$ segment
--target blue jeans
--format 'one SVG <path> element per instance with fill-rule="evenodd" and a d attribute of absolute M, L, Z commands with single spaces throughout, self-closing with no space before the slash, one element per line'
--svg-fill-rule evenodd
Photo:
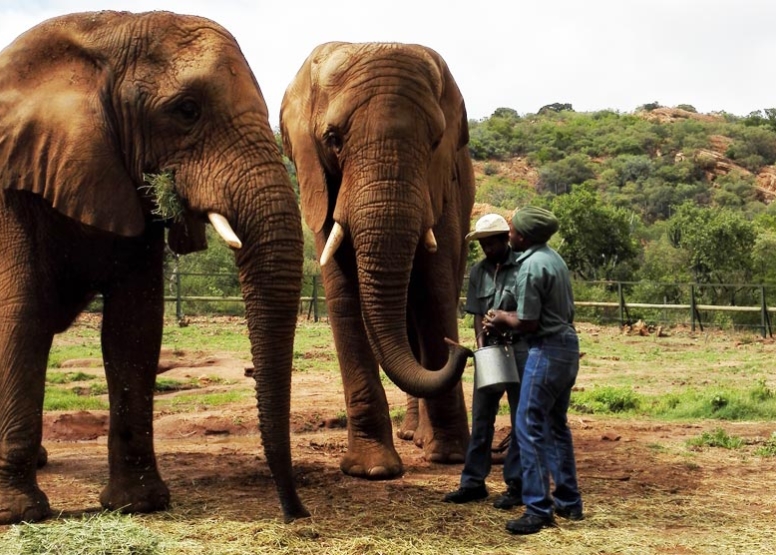
<path fill-rule="evenodd" d="M 490 472 L 492 464 L 491 449 L 494 436 L 494 425 L 503 393 L 495 393 L 474 388 L 472 402 L 472 426 L 471 435 L 460 480 L 460 487 L 469 488 L 482 486 Z M 509 447 L 503 465 L 503 478 L 508 487 L 521 491 L 522 473 L 520 458 L 520 450 L 514 424 L 510 431 Z M 520 383 L 507 387 L 506 392 L 510 410 L 510 422 L 515 422 L 520 394 Z M 517 342 L 513 347 L 519 375 L 522 376 L 528 354 L 525 342 Z"/>
<path fill-rule="evenodd" d="M 530 341 L 530 347 L 521 385 L 521 392 L 515 424 L 521 454 L 522 474 L 522 493 L 527 513 L 547 518 L 552 517 L 555 507 L 566 509 L 582 509 L 582 501 L 579 493 L 571 432 L 567 424 L 567 412 L 569 407 L 571 391 L 577 377 L 579 366 L 579 344 L 577 335 L 572 327 L 560 333 Z M 556 488 L 550 493 L 550 475 Z"/>

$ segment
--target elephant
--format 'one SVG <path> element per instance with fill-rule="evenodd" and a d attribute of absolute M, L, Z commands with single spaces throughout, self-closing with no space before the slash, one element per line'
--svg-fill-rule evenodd
<path fill-rule="evenodd" d="M 298 201 L 269 121 L 267 107 L 258 84 L 233 35 L 211 20 L 165 12 L 132 13 L 104 11 L 63 15 L 35 25 L 0 52 L 0 402 L 0 524 L 42 520 L 51 514 L 49 500 L 37 484 L 36 463 L 41 449 L 44 388 L 48 354 L 55 335 L 66 330 L 97 294 L 103 297 L 101 343 L 109 400 L 108 481 L 99 497 L 104 508 L 126 512 L 151 512 L 170 508 L 170 493 L 159 472 L 153 445 L 153 394 L 164 325 L 164 258 L 166 245 L 180 254 L 206 248 L 205 232 L 208 220 L 233 249 L 244 301 L 253 364 L 261 440 L 286 522 L 310 515 L 297 494 L 290 454 L 290 394 L 294 336 L 301 289 L 303 253 L 302 225 Z M 148 184 L 165 174 L 175 209 L 162 207 L 161 191 Z"/>
<path fill-rule="evenodd" d="M 316 46 L 287 87 L 281 105 L 280 123 L 284 151 L 296 168 L 304 223 L 313 231 L 321 268 L 327 307 L 343 383 L 348 427 L 348 448 L 339 465 L 346 475 L 370 479 L 393 479 L 405 471 L 394 444 L 388 401 L 380 379 L 379 367 L 408 397 L 407 412 L 397 435 L 422 447 L 426 460 L 443 463 L 462 463 L 469 438 L 467 415 L 460 379 L 472 351 L 458 344 L 457 313 L 467 255 L 465 236 L 469 229 L 475 189 L 472 165 L 468 150 L 468 123 L 464 101 L 444 59 L 428 46 L 397 43 L 358 43 L 332 42 Z"/>

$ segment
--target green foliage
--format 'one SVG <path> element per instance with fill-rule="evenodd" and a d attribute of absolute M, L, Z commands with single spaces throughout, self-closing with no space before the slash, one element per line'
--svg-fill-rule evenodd
<path fill-rule="evenodd" d="M 44 405 L 44 410 L 50 411 L 55 410 L 66 410 L 70 411 L 89 410 L 108 410 L 108 405 L 107 401 L 98 396 L 104 393 L 106 389 L 106 385 L 97 385 L 95 386 L 99 391 L 92 394 L 89 390 L 82 394 L 78 391 L 47 385 L 45 390 Z"/>
<path fill-rule="evenodd" d="M 765 441 L 761 447 L 757 448 L 754 452 L 754 454 L 759 456 L 766 457 L 776 457 L 776 432 L 772 432 L 770 438 Z"/>
<path fill-rule="evenodd" d="M 751 399 L 756 402 L 765 402 L 770 400 L 774 398 L 774 391 L 769 388 L 766 383 L 765 379 L 760 379 L 750 391 L 749 394 Z"/>
<path fill-rule="evenodd" d="M 638 252 L 636 244 L 631 235 L 631 225 L 633 217 L 623 209 L 612 207 L 603 203 L 598 195 L 584 187 L 578 187 L 568 194 L 556 197 L 552 205 L 552 209 L 559 221 L 559 234 L 562 239 L 558 249 L 572 272 L 584 279 L 628 279 L 631 270 L 627 265 L 636 259 Z"/>
<path fill-rule="evenodd" d="M 687 440 L 687 445 L 691 447 L 715 447 L 729 449 L 739 449 L 744 445 L 744 441 L 739 437 L 730 435 L 723 429 L 717 428 L 711 432 L 704 432 L 698 437 Z"/>
<path fill-rule="evenodd" d="M 46 383 L 60 385 L 80 381 L 87 381 L 96 379 L 96 376 L 80 372 L 48 372 L 46 376 Z"/>
<path fill-rule="evenodd" d="M 589 157 L 581 154 L 573 154 L 556 162 L 550 163 L 543 166 L 539 171 L 539 180 L 536 187 L 539 193 L 546 192 L 550 192 L 557 195 L 569 192 L 573 184 L 580 184 L 595 177 L 595 173 L 590 162 Z"/>
<path fill-rule="evenodd" d="M 523 181 L 513 182 L 502 176 L 488 176 L 481 181 L 476 190 L 475 201 L 511 211 L 520 206 L 531 204 L 537 194 L 534 188 Z"/>
<path fill-rule="evenodd" d="M 661 107 L 660 103 L 656 101 L 655 102 L 647 103 L 642 105 L 637 109 L 649 112 L 650 112 Z"/>
<path fill-rule="evenodd" d="M 629 388 L 624 388 L 608 386 L 603 386 L 584 391 L 573 393 L 571 405 L 573 409 L 583 413 L 598 414 L 606 414 L 632 412 L 638 410 L 641 402 L 640 397 Z"/>
<path fill-rule="evenodd" d="M 159 174 L 143 174 L 143 180 L 149 185 L 145 188 L 151 192 L 155 207 L 151 212 L 163 220 L 171 220 L 175 221 L 179 220 L 182 215 L 184 210 L 179 198 L 175 190 L 175 183 L 174 174 L 168 170 Z"/>
<path fill-rule="evenodd" d="M 692 273 L 694 280 L 700 283 L 744 283 L 751 279 L 753 266 L 752 253 L 757 235 L 753 224 L 737 212 L 727 209 L 721 210 L 699 207 L 692 203 L 685 202 L 677 208 L 669 223 L 668 235 L 673 245 L 687 252 Z"/>
<path fill-rule="evenodd" d="M 731 130 L 735 141 L 727 148 L 726 155 L 748 170 L 756 173 L 765 165 L 770 165 L 776 163 L 776 129 L 760 126 L 742 126 Z"/>

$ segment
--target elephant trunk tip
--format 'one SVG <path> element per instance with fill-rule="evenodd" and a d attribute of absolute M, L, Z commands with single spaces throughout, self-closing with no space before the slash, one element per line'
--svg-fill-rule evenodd
<path fill-rule="evenodd" d="M 455 356 L 459 357 L 464 360 L 468 358 L 474 358 L 474 352 L 470 349 L 464 346 L 449 338 L 445 337 L 444 339 L 445 343 L 447 343 L 449 350 L 451 356 L 455 355 Z"/>

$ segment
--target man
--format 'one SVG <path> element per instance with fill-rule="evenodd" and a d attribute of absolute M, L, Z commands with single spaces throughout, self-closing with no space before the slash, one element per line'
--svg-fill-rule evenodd
<path fill-rule="evenodd" d="M 517 416 L 514 423 L 520 448 L 522 471 L 522 499 L 525 504 L 525 512 L 519 519 L 507 521 L 506 529 L 513 534 L 531 534 L 554 524 L 554 515 L 576 520 L 583 519 L 582 502 L 578 487 L 572 437 L 567 424 L 567 413 L 571 393 L 579 368 L 579 346 L 577 334 L 573 327 L 574 303 L 568 268 L 560 255 L 546 244 L 558 228 L 558 221 L 551 212 L 537 207 L 526 207 L 515 212 L 510 225 L 510 242 L 513 248 L 522 252 L 518 259 L 517 311 L 497 311 L 483 322 L 485 329 L 496 331 L 512 330 L 526 335 L 529 351 L 522 380 Z M 555 490 L 550 493 L 550 474 L 555 484 Z"/>
<path fill-rule="evenodd" d="M 517 256 L 509 246 L 509 223 L 499 214 L 486 214 L 476 222 L 474 231 L 465 236 L 467 241 L 478 240 L 486 257 L 471 268 L 465 308 L 467 312 L 474 315 L 474 326 L 477 348 L 499 344 L 510 344 L 514 342 L 513 334 L 489 333 L 483 327 L 483 319 L 489 310 L 498 309 L 512 311 L 517 309 L 516 300 Z M 489 496 L 484 482 L 492 467 L 491 447 L 494 435 L 494 425 L 504 391 L 490 391 L 474 388 L 472 404 L 472 431 L 458 490 L 444 496 L 444 502 L 463 503 L 483 499 Z M 517 440 L 512 427 L 509 445 L 503 468 L 503 475 L 508 489 L 493 502 L 495 508 L 508 509 L 521 504 L 521 473 L 519 449 Z M 519 382 L 505 386 L 509 404 L 511 421 L 515 418 L 520 389 Z M 513 345 L 519 368 L 527 355 L 527 344 Z"/>

